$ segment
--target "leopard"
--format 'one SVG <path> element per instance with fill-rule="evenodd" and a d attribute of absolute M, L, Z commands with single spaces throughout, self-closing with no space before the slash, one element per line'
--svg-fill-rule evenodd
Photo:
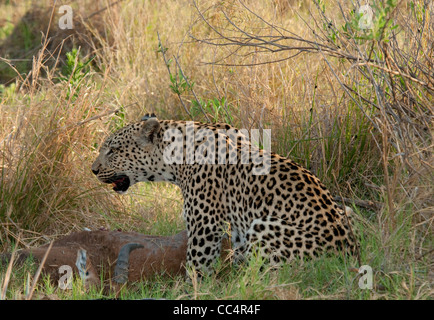
<path fill-rule="evenodd" d="M 114 191 L 124 195 L 130 187 L 139 182 L 150 182 L 165 181 L 176 185 L 180 188 L 183 199 L 182 216 L 185 222 L 187 234 L 186 268 L 193 268 L 201 275 L 210 273 L 221 254 L 222 239 L 228 238 L 232 244 L 233 257 L 236 262 L 244 261 L 255 251 L 273 265 L 282 265 L 294 259 L 312 259 L 327 253 L 341 252 L 355 254 L 356 240 L 352 231 L 350 217 L 353 212 L 349 207 L 341 207 L 336 203 L 327 187 L 310 171 L 290 159 L 255 145 L 244 131 L 225 123 L 207 123 L 177 120 L 159 120 L 155 114 L 146 114 L 139 121 L 126 125 L 108 136 L 101 145 L 98 155 L 90 169 L 100 182 L 112 185 Z M 254 162 L 253 151 L 258 155 Z M 256 160 L 262 157 L 262 163 Z"/>

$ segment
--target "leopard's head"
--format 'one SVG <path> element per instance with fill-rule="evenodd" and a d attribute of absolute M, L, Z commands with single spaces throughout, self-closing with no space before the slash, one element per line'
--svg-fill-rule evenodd
<path fill-rule="evenodd" d="M 125 193 L 131 185 L 141 181 L 157 181 L 168 180 L 171 176 L 167 167 L 163 160 L 163 153 L 161 146 L 161 126 L 160 122 L 154 115 L 148 116 L 143 117 L 140 122 L 128 125 L 120 129 L 108 137 L 104 142 L 101 147 L 97 158 L 92 165 L 92 171 L 102 183 L 112 183 L 114 191 L 121 194 Z"/>

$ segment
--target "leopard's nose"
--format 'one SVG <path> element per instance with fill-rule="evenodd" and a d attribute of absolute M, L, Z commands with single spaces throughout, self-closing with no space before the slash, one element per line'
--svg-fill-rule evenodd
<path fill-rule="evenodd" d="M 95 161 L 94 161 L 91 167 L 91 172 L 92 170 L 93 174 L 97 175 L 99 172 L 100 164 L 98 160 L 98 159 Z"/>

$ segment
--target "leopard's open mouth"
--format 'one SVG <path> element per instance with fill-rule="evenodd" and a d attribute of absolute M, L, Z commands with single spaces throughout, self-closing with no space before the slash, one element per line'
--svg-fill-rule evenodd
<path fill-rule="evenodd" d="M 112 184 L 113 188 L 114 191 L 121 194 L 126 192 L 128 189 L 130 185 L 130 180 L 128 176 L 124 175 L 120 175 L 112 178 L 107 182 Z"/>

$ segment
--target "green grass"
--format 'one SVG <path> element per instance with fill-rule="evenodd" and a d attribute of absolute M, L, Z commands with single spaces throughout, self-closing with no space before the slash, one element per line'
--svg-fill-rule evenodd
<path fill-rule="evenodd" d="M 373 289 L 363 289 L 358 286 L 360 277 L 357 272 L 358 262 L 356 257 L 325 255 L 314 260 L 294 261 L 276 270 L 271 268 L 258 256 L 254 256 L 248 261 L 239 266 L 235 266 L 219 261 L 215 266 L 215 273 L 204 277 L 199 281 L 193 276 L 192 282 L 186 282 L 183 276 L 171 277 L 164 275 L 156 275 L 152 278 L 136 283 L 131 283 L 116 294 L 114 290 L 107 290 L 107 282 L 101 281 L 101 286 L 86 288 L 80 279 L 74 279 L 72 290 L 62 290 L 45 276 L 39 283 L 34 294 L 35 298 L 48 297 L 52 299 L 108 299 L 112 298 L 129 299 L 153 298 L 158 299 L 360 299 L 432 299 L 429 280 L 430 261 L 428 255 L 409 263 L 408 253 L 402 250 L 407 247 L 408 235 L 405 229 L 411 227 L 410 221 L 403 221 L 401 231 L 387 239 L 382 239 L 376 231 L 375 218 L 366 218 L 354 224 L 360 234 L 361 264 L 371 266 L 373 273 Z M 25 296 L 27 285 L 26 280 L 29 276 L 31 284 L 36 266 L 28 262 L 22 266 L 15 268 L 9 287 L 7 299 L 19 299 Z M 172 234 L 178 231 L 178 222 L 174 223 L 175 217 L 167 218 L 168 214 L 162 221 L 166 227 L 161 231 L 162 225 L 155 224 L 145 232 L 149 234 Z M 0 270 L 0 275 L 5 273 L 5 265 Z M 370 215 L 369 211 L 359 215 Z M 133 221 L 141 221 L 136 216 Z"/>
<path fill-rule="evenodd" d="M 8 284 L 5 299 L 10 299 L 17 300 L 24 299 L 28 293 L 30 289 L 32 282 L 32 278 L 36 271 L 38 266 L 31 257 L 29 257 L 19 265 L 16 264 L 13 268 L 10 278 L 7 279 Z M 9 265 L 5 265 L 0 262 L 0 282 L 2 285 L 1 291 L 5 288 L 6 278 L 6 271 Z"/>

